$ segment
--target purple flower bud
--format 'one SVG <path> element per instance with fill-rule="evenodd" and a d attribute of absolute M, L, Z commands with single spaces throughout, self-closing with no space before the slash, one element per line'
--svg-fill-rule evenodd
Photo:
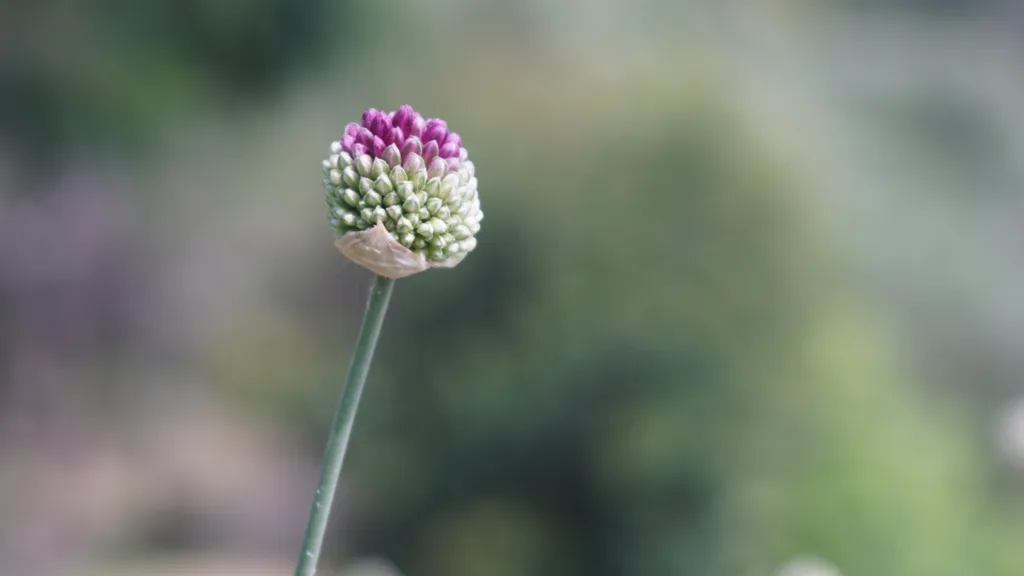
<path fill-rule="evenodd" d="M 446 123 L 442 120 L 436 119 L 432 119 L 426 122 L 425 130 L 422 137 L 425 142 L 434 141 L 441 143 L 443 143 L 447 135 L 447 128 Z"/>
<path fill-rule="evenodd" d="M 412 136 L 421 137 L 426 126 L 425 120 L 417 113 L 409 122 L 408 127 L 402 126 L 407 136 Z"/>
<path fill-rule="evenodd" d="M 351 153 L 353 145 L 357 139 L 352 135 L 346 134 L 341 140 L 342 149 L 347 152 Z"/>
<path fill-rule="evenodd" d="M 375 119 L 381 115 L 381 111 L 373 108 L 370 108 L 363 113 L 362 118 L 362 126 L 369 129 L 372 125 Z"/>
<path fill-rule="evenodd" d="M 356 137 L 356 141 L 361 144 L 362 144 L 368 148 L 372 147 L 373 138 L 375 137 L 373 133 L 366 128 L 360 128 L 358 135 Z"/>
<path fill-rule="evenodd" d="M 355 137 L 358 133 L 361 127 L 359 124 L 352 122 L 346 125 L 345 131 L 345 135 L 347 135 Z"/>
<path fill-rule="evenodd" d="M 456 150 L 462 146 L 461 137 L 457 133 L 453 132 L 449 132 L 444 142 L 444 144 L 454 143 L 456 146 Z"/>
<path fill-rule="evenodd" d="M 439 150 L 438 155 L 443 158 L 453 158 L 458 156 L 459 151 L 459 147 L 455 142 L 450 142 L 443 145 Z"/>
<path fill-rule="evenodd" d="M 411 136 L 406 138 L 401 146 L 401 152 L 403 157 L 406 157 L 410 154 L 414 154 L 421 155 L 423 151 L 423 147 L 419 138 L 415 136 Z"/>
<path fill-rule="evenodd" d="M 374 119 L 369 128 L 374 135 L 383 137 L 386 129 L 390 129 L 390 124 L 384 115 L 380 114 Z"/>
<path fill-rule="evenodd" d="M 381 133 L 378 133 L 378 135 L 385 143 L 385 145 L 389 145 L 395 143 L 395 129 L 388 124 L 384 124 Z"/>
<path fill-rule="evenodd" d="M 444 159 L 436 157 L 428 164 L 427 174 L 428 178 L 439 178 L 447 172 L 448 166 Z"/>
<path fill-rule="evenodd" d="M 368 149 L 366 145 L 356 142 L 358 143 L 353 144 L 351 148 L 350 154 L 354 157 L 360 156 L 364 155 L 368 153 Z"/>
<path fill-rule="evenodd" d="M 424 162 L 421 156 L 416 154 L 410 154 L 408 155 L 403 155 L 404 159 L 402 166 L 405 171 L 410 174 L 424 167 Z"/>
<path fill-rule="evenodd" d="M 395 111 L 390 119 L 392 126 L 400 128 L 404 131 L 407 130 L 412 119 L 416 114 L 412 107 L 408 105 L 402 105 Z"/>
<path fill-rule="evenodd" d="M 386 146 L 386 145 L 383 139 L 375 136 L 372 142 L 372 156 L 379 158 L 382 154 Z"/>
<path fill-rule="evenodd" d="M 438 155 L 439 149 L 437 142 L 434 140 L 428 142 L 424 147 L 424 150 L 422 155 L 425 163 L 430 166 L 431 161 Z"/>
<path fill-rule="evenodd" d="M 392 139 L 392 143 L 401 146 L 405 141 L 405 137 L 402 128 L 393 127 L 391 129 Z"/>

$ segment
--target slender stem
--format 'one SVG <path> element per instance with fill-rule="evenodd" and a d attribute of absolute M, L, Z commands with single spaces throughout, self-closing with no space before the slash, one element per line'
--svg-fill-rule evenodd
<path fill-rule="evenodd" d="M 294 576 L 314 576 L 328 522 L 331 507 L 358 406 L 375 347 L 394 284 L 394 279 L 376 276 L 369 298 L 356 343 L 342 396 L 331 429 L 301 551 Z"/>

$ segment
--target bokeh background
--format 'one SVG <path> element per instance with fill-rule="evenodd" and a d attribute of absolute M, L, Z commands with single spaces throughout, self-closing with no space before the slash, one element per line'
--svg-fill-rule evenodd
<path fill-rule="evenodd" d="M 751 0 L 381 1 L 17 0 L 0 4 L 0 572 L 6 576 L 256 576 L 291 574 L 328 428 L 371 277 L 334 251 L 320 184 L 320 162 L 345 125 L 367 107 L 393 109 L 406 102 L 460 132 L 477 168 L 485 217 L 478 250 L 455 270 L 429 272 L 398 283 L 358 421 L 326 549 L 322 574 L 433 576 L 919 576 L 1024 574 L 1024 116 L 1024 8 L 1015 0 Z"/>

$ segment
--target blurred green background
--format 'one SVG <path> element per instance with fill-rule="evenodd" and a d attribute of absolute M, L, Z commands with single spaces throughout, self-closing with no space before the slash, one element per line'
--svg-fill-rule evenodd
<path fill-rule="evenodd" d="M 255 576 L 292 573 L 322 450 L 371 277 L 334 251 L 319 179 L 328 144 L 364 109 L 410 104 L 459 131 L 476 165 L 485 214 L 478 250 L 455 270 L 429 272 L 398 283 L 357 425 L 326 549 L 322 574 L 434 576 L 943 576 L 1024 574 L 1024 298 L 1024 9 L 1013 0 L 750 0 L 438 1 L 216 0 L 41 0 L 0 6 L 0 573 L 6 576 Z"/>

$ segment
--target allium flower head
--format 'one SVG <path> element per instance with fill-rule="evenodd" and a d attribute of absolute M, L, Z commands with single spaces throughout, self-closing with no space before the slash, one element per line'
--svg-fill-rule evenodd
<path fill-rule="evenodd" d="M 348 123 L 341 139 L 331 144 L 331 154 L 323 161 L 324 183 L 330 223 L 338 235 L 336 245 L 346 256 L 380 275 L 395 278 L 406 276 L 433 267 L 452 267 L 474 249 L 482 217 L 474 168 L 458 134 L 449 130 L 446 123 L 439 119 L 425 119 L 407 104 L 390 113 L 372 109 L 364 112 L 361 124 Z"/>

